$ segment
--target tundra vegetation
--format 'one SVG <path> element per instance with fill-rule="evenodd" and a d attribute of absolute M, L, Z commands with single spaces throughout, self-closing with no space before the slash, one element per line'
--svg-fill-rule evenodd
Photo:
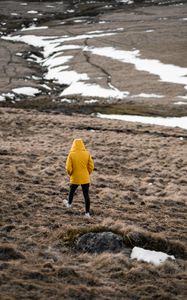
<path fill-rule="evenodd" d="M 113 58 L 99 55 L 93 52 L 99 48 L 110 46 L 115 50 L 130 51 L 135 47 L 141 51 L 141 58 L 152 60 L 157 59 L 167 66 L 171 64 L 185 71 L 186 61 L 186 11 L 186 2 L 181 0 L 125 1 L 52 1 L 0 1 L 0 168 L 0 296 L 1 300 L 26 299 L 44 300 L 48 299 L 105 300 L 111 299 L 148 300 L 156 299 L 165 300 L 183 300 L 187 297 L 186 280 L 186 265 L 187 251 L 186 244 L 187 148 L 187 131 L 178 127 L 174 128 L 98 118 L 96 112 L 108 113 L 167 116 L 187 116 L 186 93 L 183 82 L 185 76 L 180 77 L 183 83 L 165 82 L 157 75 L 137 69 L 132 64 L 124 63 Z M 74 49 L 69 49 L 68 39 L 62 46 L 67 46 L 66 53 L 73 58 L 67 68 L 90 75 L 90 83 L 98 84 L 113 91 L 129 91 L 124 99 L 92 97 L 77 95 L 60 96 L 69 86 L 45 77 L 49 69 L 41 63 L 44 49 L 18 41 L 6 39 L 9 34 L 13 37 L 25 37 L 30 34 L 36 37 L 49 36 L 54 40 L 66 35 L 73 40 Z M 91 177 L 91 219 L 84 219 L 84 204 L 81 188 L 76 193 L 72 208 L 68 209 L 63 206 L 63 200 L 67 198 L 69 187 L 69 179 L 65 171 L 66 158 L 74 138 L 83 139 L 95 162 L 95 169 Z M 164 252 L 176 258 L 167 260 L 158 266 L 129 257 L 135 247 Z M 34 96 L 18 93 L 18 88 L 26 88 L 40 89 L 41 93 Z M 98 37 L 100 30 L 114 32 L 118 34 L 112 36 Z M 106 237 L 114 238 L 117 246 L 106 241 Z M 63 60 L 65 53 L 57 53 Z M 97 36 L 90 38 L 94 30 Z M 81 34 L 84 38 L 76 40 Z M 105 249 L 110 244 L 111 248 Z"/>

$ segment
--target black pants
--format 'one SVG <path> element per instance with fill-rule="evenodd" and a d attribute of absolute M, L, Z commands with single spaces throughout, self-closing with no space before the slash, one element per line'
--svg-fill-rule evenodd
<path fill-rule="evenodd" d="M 81 185 L 83 194 L 84 195 L 85 205 L 85 209 L 86 213 L 89 213 L 90 207 L 89 189 L 89 183 L 87 184 L 83 184 Z M 75 184 L 70 184 L 70 189 L 68 197 L 68 203 L 71 204 L 72 204 L 73 200 L 74 194 L 76 190 L 79 185 Z"/>

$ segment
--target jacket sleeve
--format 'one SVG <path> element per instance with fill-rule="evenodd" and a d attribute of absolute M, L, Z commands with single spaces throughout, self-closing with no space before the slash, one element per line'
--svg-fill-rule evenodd
<path fill-rule="evenodd" d="M 88 165 L 88 171 L 90 175 L 94 169 L 94 163 L 92 158 L 90 154 L 89 156 Z"/>
<path fill-rule="evenodd" d="M 69 154 L 66 161 L 66 170 L 69 176 L 71 176 L 73 169 L 72 162 L 70 154 Z"/>

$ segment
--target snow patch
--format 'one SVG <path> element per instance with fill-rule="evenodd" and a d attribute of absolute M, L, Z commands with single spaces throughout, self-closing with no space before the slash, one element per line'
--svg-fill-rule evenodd
<path fill-rule="evenodd" d="M 91 104 L 93 103 L 97 103 L 99 101 L 95 99 L 90 99 L 92 100 L 85 100 L 84 103 Z"/>
<path fill-rule="evenodd" d="M 98 113 L 97 116 L 101 118 L 112 119 L 127 121 L 132 122 L 137 122 L 146 124 L 157 125 L 173 127 L 179 127 L 185 129 L 187 129 L 187 117 L 173 117 L 169 118 L 157 117 L 136 116 L 137 115 L 118 115 L 110 114 L 112 115 L 102 114 Z"/>
<path fill-rule="evenodd" d="M 28 96 L 35 96 L 35 95 L 40 93 L 40 90 L 36 88 L 28 87 L 19 87 L 21 88 L 16 88 L 12 90 L 14 93 Z"/>
<path fill-rule="evenodd" d="M 137 95 L 132 95 L 131 98 L 141 97 L 144 98 L 162 98 L 165 96 L 161 95 L 153 94 L 142 93 Z"/>
<path fill-rule="evenodd" d="M 22 28 L 21 31 L 26 31 L 35 30 L 39 30 L 48 29 L 48 26 L 45 26 L 37 27 L 33 25 L 33 26 L 26 28 Z"/>
<path fill-rule="evenodd" d="M 144 71 L 146 71 L 152 74 L 158 75 L 159 76 L 161 81 L 181 84 L 186 85 L 187 85 L 187 68 L 184 68 L 169 64 L 164 64 L 159 61 L 160 60 L 152 59 L 144 59 L 140 58 L 140 52 L 139 50 L 127 51 L 122 50 L 118 50 L 112 47 L 96 48 L 91 47 L 87 47 L 87 49 L 85 50 L 92 52 L 93 54 L 107 57 L 126 63 L 134 64 L 137 70 Z"/>
<path fill-rule="evenodd" d="M 187 102 L 184 102 L 180 101 L 178 102 L 174 102 L 175 105 L 187 105 Z"/>
<path fill-rule="evenodd" d="M 132 249 L 131 258 L 132 259 L 136 259 L 139 261 L 143 261 L 149 263 L 151 263 L 157 266 L 164 262 L 168 259 L 176 260 L 175 259 L 175 257 L 162 252 L 147 250 L 139 247 L 135 247 Z"/>
<path fill-rule="evenodd" d="M 39 11 L 30 10 L 32 11 L 27 11 L 27 13 L 32 14 L 37 14 L 38 12 Z"/>
<path fill-rule="evenodd" d="M 0 101 L 5 101 L 5 97 L 0 95 Z"/>
<path fill-rule="evenodd" d="M 74 95 L 76 94 L 84 96 L 92 97 L 111 98 L 115 98 L 120 99 L 126 97 L 127 97 L 127 92 L 122 92 L 118 90 L 116 90 L 104 88 L 96 84 L 92 84 L 81 82 L 75 82 L 72 84 L 61 93 L 61 96 L 70 95 Z"/>

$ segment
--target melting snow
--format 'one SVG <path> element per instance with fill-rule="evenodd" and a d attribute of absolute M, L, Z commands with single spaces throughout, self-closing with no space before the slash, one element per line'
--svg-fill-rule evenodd
<path fill-rule="evenodd" d="M 134 64 L 137 70 L 146 71 L 159 76 L 160 80 L 175 83 L 186 85 L 187 89 L 187 68 L 178 67 L 174 65 L 164 64 L 157 60 L 153 59 L 141 59 L 139 50 L 126 51 L 117 49 L 110 47 L 101 48 L 87 47 L 82 48 L 80 45 L 62 45 L 62 43 L 85 39 L 88 38 L 94 38 L 114 35 L 119 31 L 124 29 L 122 28 L 117 28 L 117 29 L 105 32 L 101 31 L 89 32 L 83 35 L 71 36 L 36 36 L 32 35 L 16 36 L 10 36 L 4 37 L 2 39 L 23 42 L 38 47 L 42 47 L 42 53 L 45 59 L 38 58 L 36 61 L 42 65 L 47 67 L 47 72 L 45 75 L 45 79 L 55 80 L 61 84 L 71 85 L 62 92 L 61 96 L 73 94 L 79 94 L 86 96 L 108 98 L 123 98 L 130 94 L 126 91 L 120 91 L 109 83 L 108 88 L 104 88 L 98 85 L 89 83 L 81 82 L 89 80 L 88 74 L 84 73 L 80 74 L 73 70 L 68 71 L 69 66 L 67 64 L 74 56 L 63 56 L 64 50 L 83 49 L 83 51 L 88 51 L 96 55 L 99 55 L 120 61 L 123 63 L 129 63 Z M 141 93 L 140 95 L 132 95 L 132 97 L 157 98 L 164 97 L 161 95 Z M 43 27 L 30 27 L 30 29 L 40 29 Z"/>
<path fill-rule="evenodd" d="M 38 88 L 26 87 L 19 87 L 21 88 L 16 88 L 12 90 L 14 93 L 19 94 L 30 96 L 33 96 L 41 92 L 39 91 L 41 90 L 36 89 Z"/>
<path fill-rule="evenodd" d="M 50 79 L 57 79 L 55 80 L 61 84 L 64 84 L 71 85 L 70 87 L 72 87 L 72 83 L 77 82 L 77 85 L 79 80 L 87 80 L 90 78 L 86 75 L 88 74 L 81 73 L 83 74 L 80 74 L 74 71 L 62 71 L 62 67 L 57 68 L 51 69 L 50 69 L 45 77 L 45 78 L 49 80 Z M 66 92 L 68 93 L 61 93 L 61 97 L 63 95 L 67 95 L 70 93 Z M 66 90 L 67 92 L 67 89 Z"/>
<path fill-rule="evenodd" d="M 126 121 L 133 122 L 138 122 L 147 124 L 158 125 L 173 127 L 179 127 L 185 129 L 187 129 L 187 117 L 174 117 L 170 118 L 156 117 L 136 116 L 137 115 L 110 115 L 102 114 L 98 113 L 97 116 L 101 118 L 113 119 Z"/>
<path fill-rule="evenodd" d="M 96 48 L 91 47 L 87 47 L 87 49 L 86 50 L 91 52 L 94 54 L 111 58 L 126 63 L 134 64 L 137 70 L 144 71 L 146 71 L 152 74 L 158 75 L 162 81 L 176 83 L 180 84 L 187 85 L 187 72 L 187 68 L 184 68 L 169 64 L 164 64 L 159 61 L 160 60 L 152 59 L 144 59 L 140 58 L 140 54 L 139 50 L 128 51 L 118 50 L 112 47 Z"/>
<path fill-rule="evenodd" d="M 87 100 L 83 102 L 85 103 L 92 104 L 93 103 L 97 103 L 99 101 L 95 99 L 90 99 L 92 100 Z"/>
<path fill-rule="evenodd" d="M 60 94 L 62 95 L 60 96 L 80 94 L 79 95 L 92 97 L 92 96 L 96 97 L 107 98 L 123 98 L 127 96 L 127 92 L 122 92 L 118 90 L 108 89 L 95 84 L 91 84 L 82 82 L 74 82 Z"/>
<path fill-rule="evenodd" d="M 156 251 L 147 250 L 142 248 L 136 247 L 132 248 L 131 259 L 136 259 L 139 261 L 143 261 L 149 263 L 151 263 L 157 266 L 164 262 L 165 261 L 169 258 L 173 260 L 175 260 L 175 258 L 173 255 L 171 256 L 165 253 Z"/>
<path fill-rule="evenodd" d="M 38 11 L 30 10 L 32 11 L 28 11 L 26 12 L 30 14 L 34 14 L 38 13 Z"/>
<path fill-rule="evenodd" d="M 178 105 L 187 105 L 187 102 L 178 101 L 180 102 L 176 102 L 173 104 Z"/>
<path fill-rule="evenodd" d="M 32 26 L 30 27 L 21 29 L 21 31 L 25 31 L 34 30 L 39 30 L 48 29 L 48 26 L 42 26 L 40 27 Z"/>
<path fill-rule="evenodd" d="M 5 97 L 0 95 L 0 101 L 5 101 Z"/>
<path fill-rule="evenodd" d="M 187 100 L 187 95 L 185 96 L 178 96 L 178 98 L 182 99 Z"/>
<path fill-rule="evenodd" d="M 148 98 L 163 98 L 164 96 L 163 95 L 151 94 L 141 93 L 141 94 L 130 96 L 133 98 L 137 97 Z"/>

